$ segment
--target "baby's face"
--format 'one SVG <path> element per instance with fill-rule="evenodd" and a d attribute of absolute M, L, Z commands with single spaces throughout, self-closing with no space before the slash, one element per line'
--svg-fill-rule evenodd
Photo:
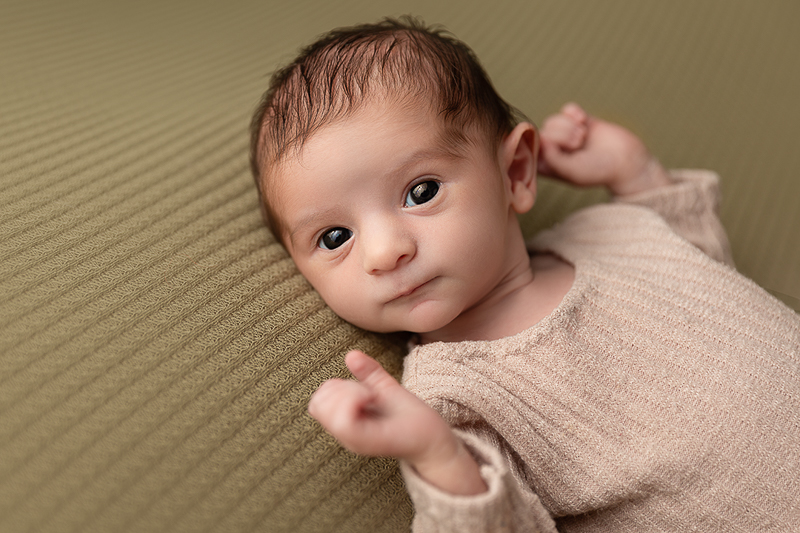
<path fill-rule="evenodd" d="M 500 281 L 508 270 L 506 245 L 509 224 L 517 223 L 509 203 L 510 185 L 503 179 L 494 150 L 475 146 L 447 147 L 442 138 L 441 126 L 431 112 L 378 102 L 368 103 L 349 117 L 327 126 L 311 136 L 296 158 L 283 162 L 275 173 L 270 189 L 276 214 L 284 222 L 284 243 L 301 272 L 339 316 L 364 329 L 381 332 L 406 331 L 422 333 L 440 329 L 486 296 Z"/>

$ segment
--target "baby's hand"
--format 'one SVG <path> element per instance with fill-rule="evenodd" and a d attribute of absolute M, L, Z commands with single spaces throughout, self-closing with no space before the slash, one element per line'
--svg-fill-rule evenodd
<path fill-rule="evenodd" d="M 476 494 L 487 490 L 480 475 L 477 464 L 438 413 L 404 388 L 373 359 L 358 350 L 347 353 L 345 362 L 358 381 L 334 379 L 324 382 L 311 398 L 308 411 L 334 437 L 344 446 L 355 453 L 373 456 L 390 456 L 407 461 L 427 480 L 445 491 L 457 494 Z"/>
<path fill-rule="evenodd" d="M 580 186 L 606 186 L 613 194 L 618 196 L 640 192 L 672 183 L 670 177 L 637 136 L 621 126 L 600 120 L 589 115 L 577 104 L 569 103 L 562 108 L 561 112 L 546 119 L 540 133 L 541 147 L 539 171 L 543 174 L 555 177 Z"/>
<path fill-rule="evenodd" d="M 321 423 L 325 429 L 347 448 L 356 453 L 373 456 L 393 456 L 401 459 L 412 460 L 424 456 L 441 441 L 450 436 L 450 428 L 433 409 L 405 389 L 373 359 L 358 351 L 353 351 L 347 354 L 345 361 L 350 370 L 359 381 L 333 379 L 322 384 L 312 397 L 309 404 L 309 413 Z"/>

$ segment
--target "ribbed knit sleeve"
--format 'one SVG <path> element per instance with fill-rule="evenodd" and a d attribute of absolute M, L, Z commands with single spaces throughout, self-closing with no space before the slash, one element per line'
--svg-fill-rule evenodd
<path fill-rule="evenodd" d="M 647 207 L 658 213 L 676 233 L 699 248 L 715 260 L 734 266 L 727 235 L 718 217 L 720 199 L 718 174 L 703 170 L 671 170 L 670 174 L 675 183 L 671 186 L 656 188 L 642 193 L 621 197 L 616 197 L 614 201 Z"/>
<path fill-rule="evenodd" d="M 509 532 L 556 533 L 555 524 L 535 494 L 526 487 L 512 474 L 500 452 L 486 441 L 473 434 L 455 430 L 456 435 L 461 439 L 481 466 L 481 474 L 488 487 L 488 492 L 473 496 L 456 496 L 440 491 L 422 479 L 409 465 L 401 463 L 401 468 L 416 510 L 413 528 L 414 533 L 443 533 L 447 532 L 462 533 Z"/>

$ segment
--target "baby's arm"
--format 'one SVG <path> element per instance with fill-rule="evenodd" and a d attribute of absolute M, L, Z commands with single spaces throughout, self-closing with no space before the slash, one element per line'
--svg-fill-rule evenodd
<path fill-rule="evenodd" d="M 541 150 L 538 170 L 543 174 L 559 178 L 578 186 L 606 186 L 614 196 L 630 195 L 671 184 L 672 180 L 668 173 L 650 153 L 642 141 L 628 130 L 618 125 L 592 117 L 575 103 L 565 104 L 561 112 L 546 119 L 541 130 Z"/>
<path fill-rule="evenodd" d="M 481 476 L 477 462 L 437 412 L 405 389 L 373 359 L 358 351 L 352 351 L 346 355 L 346 365 L 358 380 L 328 380 L 312 395 L 308 411 L 333 436 L 344 446 L 355 453 L 373 456 L 390 456 L 406 461 L 425 480 L 443 491 L 458 495 L 475 495 L 486 491 L 487 487 Z"/>
<path fill-rule="evenodd" d="M 733 266 L 728 239 L 717 213 L 719 199 L 718 178 L 713 172 L 687 170 L 667 172 L 649 152 L 640 139 L 625 128 L 590 116 L 575 104 L 566 104 L 559 113 L 548 118 L 542 126 L 539 171 L 580 186 L 603 185 L 620 201 L 649 208 L 657 213 L 669 224 L 673 231 L 716 260 Z"/>

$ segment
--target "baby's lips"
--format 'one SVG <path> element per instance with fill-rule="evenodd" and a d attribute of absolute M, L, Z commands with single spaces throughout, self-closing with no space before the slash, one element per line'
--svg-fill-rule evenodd
<path fill-rule="evenodd" d="M 412 285 L 411 288 L 401 291 L 400 291 L 392 298 L 388 301 L 393 301 L 412 295 L 424 286 L 431 282 L 434 278 L 417 285 Z"/>

